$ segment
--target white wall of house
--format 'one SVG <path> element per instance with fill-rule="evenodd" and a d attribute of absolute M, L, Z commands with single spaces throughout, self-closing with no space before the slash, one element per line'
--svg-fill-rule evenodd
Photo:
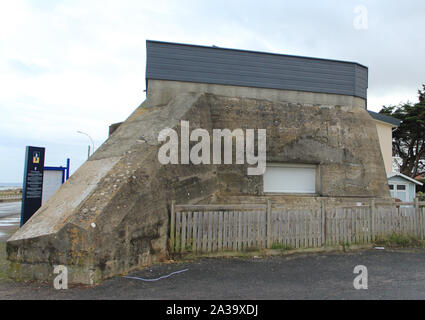
<path fill-rule="evenodd" d="M 395 128 L 391 124 L 375 120 L 381 151 L 383 157 L 385 168 L 387 174 L 392 172 L 392 130 Z"/>

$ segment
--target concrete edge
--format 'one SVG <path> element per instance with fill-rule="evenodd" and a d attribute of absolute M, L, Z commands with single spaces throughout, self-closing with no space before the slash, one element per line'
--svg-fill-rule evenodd
<path fill-rule="evenodd" d="M 196 254 L 190 253 L 184 254 L 178 253 L 169 255 L 172 257 L 177 261 L 181 260 L 181 261 L 198 259 L 201 258 L 219 258 L 242 257 L 255 257 L 282 256 L 298 254 L 305 253 L 315 253 L 338 252 L 347 252 L 363 250 L 372 249 L 377 245 L 373 244 L 364 244 L 366 245 L 334 246 L 327 246 L 315 248 L 302 248 L 286 250 L 284 249 L 272 249 L 252 250 L 243 251 L 239 252 L 227 251 L 212 253 Z"/>

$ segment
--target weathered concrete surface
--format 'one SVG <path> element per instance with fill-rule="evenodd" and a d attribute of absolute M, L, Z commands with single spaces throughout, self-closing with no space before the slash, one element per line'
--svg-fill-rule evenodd
<path fill-rule="evenodd" d="M 18 278 L 53 279 L 53 265 L 62 264 L 69 267 L 70 283 L 94 283 L 121 272 L 125 272 L 133 268 L 154 263 L 167 257 L 166 245 L 168 228 L 168 205 L 172 199 L 180 199 L 185 202 L 200 200 L 214 192 L 217 184 L 215 175 L 211 174 L 210 168 L 203 166 L 162 166 L 157 159 L 158 144 L 157 137 L 160 130 L 169 127 L 177 129 L 182 118 L 190 119 L 193 124 L 205 128 L 210 128 L 210 116 L 207 109 L 195 108 L 194 104 L 199 98 L 200 94 L 181 94 L 166 105 L 157 106 L 147 103 L 138 108 L 129 118 L 61 188 L 8 242 L 8 257 L 12 262 L 12 276 Z"/>
<path fill-rule="evenodd" d="M 357 106 L 366 109 L 366 101 L 362 98 L 351 96 L 334 94 L 287 90 L 281 90 L 251 87 L 244 87 L 232 85 L 225 85 L 202 83 L 198 83 L 178 81 L 158 80 L 148 79 L 147 94 L 147 99 L 159 103 L 166 104 L 172 98 L 179 94 L 184 93 L 192 92 L 209 93 L 222 96 L 248 98 L 281 102 L 308 104 L 321 105 L 327 105 L 331 106 L 336 105 L 351 107 Z"/>
<path fill-rule="evenodd" d="M 167 259 L 167 241 L 169 205 L 173 199 L 182 204 L 244 201 L 256 202 L 271 196 L 281 202 L 317 204 L 318 199 L 328 199 L 328 204 L 353 199 L 390 198 L 375 125 L 362 104 L 339 105 L 296 103 L 272 100 L 222 96 L 206 93 L 184 91 L 170 95 L 168 90 L 162 97 L 160 93 L 148 94 L 148 100 L 133 113 L 51 199 L 7 243 L 8 258 L 12 263 L 11 275 L 17 278 L 52 279 L 53 266 L 59 264 L 68 266 L 70 283 L 95 283 L 114 275 Z M 264 194 L 262 176 L 247 176 L 247 165 L 161 165 L 157 159 L 159 145 L 156 137 L 163 128 L 173 128 L 180 133 L 180 120 L 189 120 L 192 129 L 201 128 L 209 130 L 222 128 L 267 129 L 267 154 L 269 162 L 292 162 L 317 164 L 320 170 L 320 188 L 314 197 L 275 196 Z"/>

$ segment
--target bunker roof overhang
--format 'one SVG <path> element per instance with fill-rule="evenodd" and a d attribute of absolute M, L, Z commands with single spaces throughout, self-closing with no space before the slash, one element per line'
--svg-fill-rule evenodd
<path fill-rule="evenodd" d="M 147 50 L 146 84 L 147 88 L 150 80 L 162 80 L 229 85 L 273 89 L 288 90 L 347 95 L 367 99 L 368 77 L 368 68 L 360 64 L 353 62 L 298 56 L 232 49 L 165 42 L 146 40 Z"/>

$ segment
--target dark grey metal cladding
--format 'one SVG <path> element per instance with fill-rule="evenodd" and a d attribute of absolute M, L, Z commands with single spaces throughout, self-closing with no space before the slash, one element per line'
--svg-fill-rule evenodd
<path fill-rule="evenodd" d="M 303 91 L 349 95 L 367 99 L 368 69 L 360 64 L 351 62 L 285 55 L 212 47 L 190 45 L 153 41 L 147 41 L 147 63 L 146 74 L 147 84 L 149 79 L 182 81 L 230 85 Z"/>

